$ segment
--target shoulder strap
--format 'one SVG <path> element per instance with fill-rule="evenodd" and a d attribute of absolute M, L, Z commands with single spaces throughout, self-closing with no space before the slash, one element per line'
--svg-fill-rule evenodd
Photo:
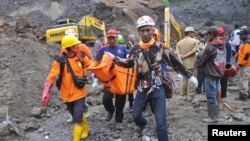
<path fill-rule="evenodd" d="M 86 55 L 82 52 L 80 51 L 79 53 L 81 58 L 84 58 Z M 80 61 L 82 66 L 83 68 L 84 66 L 84 61 Z"/>
<path fill-rule="evenodd" d="M 67 67 L 72 75 L 75 76 L 75 75 L 72 69 L 67 56 L 68 55 L 64 54 L 65 60 L 66 58 L 66 63 Z"/>
<path fill-rule="evenodd" d="M 72 76 L 76 77 L 76 76 L 73 70 L 72 69 L 72 68 L 69 62 L 68 58 L 66 54 L 64 54 L 64 55 L 66 62 L 67 67 L 72 75 Z M 84 64 L 83 63 L 83 62 L 81 62 L 82 65 Z M 84 66 L 82 66 L 83 68 Z"/>
<path fill-rule="evenodd" d="M 54 60 L 60 63 L 60 73 L 59 77 L 62 77 L 65 64 L 65 56 L 63 55 L 59 55 L 61 56 L 56 55 L 55 57 L 54 55 Z"/>

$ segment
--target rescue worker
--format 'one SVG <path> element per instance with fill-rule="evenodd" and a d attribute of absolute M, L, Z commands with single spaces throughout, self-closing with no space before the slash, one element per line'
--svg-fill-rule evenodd
<path fill-rule="evenodd" d="M 96 59 L 98 52 L 99 51 L 102 46 L 103 48 L 104 42 L 104 38 L 105 38 L 104 34 L 100 33 L 102 34 L 98 34 L 97 37 L 97 39 L 94 44 L 94 48 L 95 58 Z M 93 81 L 92 87 L 94 88 L 98 86 L 99 85 L 98 81 L 99 82 L 97 78 L 96 79 L 93 73 L 91 74 Z"/>
<path fill-rule="evenodd" d="M 240 32 L 239 26 L 240 25 L 236 24 L 234 25 L 234 29 L 231 34 L 231 42 L 230 42 L 233 54 L 234 55 L 238 52 L 240 43 L 240 38 L 238 33 Z"/>
<path fill-rule="evenodd" d="M 239 86 L 238 84 L 240 91 L 239 98 L 236 99 L 243 101 L 247 101 L 247 98 L 250 98 L 250 90 L 249 92 L 250 86 L 249 87 L 250 81 L 249 82 L 250 77 L 250 42 L 250 38 L 248 38 L 250 33 L 249 30 L 250 29 L 244 28 L 243 29 L 242 28 L 238 34 L 240 35 L 240 39 L 242 40 L 242 45 L 241 43 L 240 48 L 238 54 L 235 56 L 238 58 L 239 72 L 240 77 L 239 82 Z"/>
<path fill-rule="evenodd" d="M 155 40 L 160 42 L 161 40 L 161 36 L 159 30 L 156 28 L 154 28 L 153 36 L 155 39 Z"/>
<path fill-rule="evenodd" d="M 161 35 L 160 31 L 156 28 L 154 28 L 153 36 L 155 40 L 159 42 L 163 45 L 165 44 L 162 42 L 161 41 Z M 166 62 L 162 61 L 161 65 L 162 71 L 167 71 L 167 67 Z"/>
<path fill-rule="evenodd" d="M 230 43 L 226 40 L 225 39 L 224 35 L 225 33 L 224 29 L 221 27 L 219 27 L 218 30 L 219 39 L 223 41 L 221 42 L 224 42 L 226 51 L 226 61 L 227 63 L 231 63 L 231 47 Z M 227 91 L 228 77 L 224 75 L 221 79 L 220 81 L 221 87 L 221 95 L 220 92 L 218 96 L 219 98 L 221 110 L 223 107 L 223 98 L 226 98 L 227 96 Z"/>
<path fill-rule="evenodd" d="M 126 48 L 129 50 L 131 50 L 134 46 L 136 39 L 134 34 L 129 34 L 128 37 L 128 43 L 126 44 Z"/>
<path fill-rule="evenodd" d="M 157 127 L 157 136 L 159 141 L 168 141 L 168 134 L 166 118 L 166 110 L 165 87 L 160 84 L 161 80 L 159 80 L 159 76 L 154 76 L 157 74 L 153 72 L 161 72 L 161 66 L 159 61 L 164 60 L 168 62 L 178 70 L 185 76 L 189 78 L 191 84 L 197 85 L 197 79 L 191 75 L 175 57 L 170 53 L 169 49 L 162 46 L 160 42 L 156 41 L 153 37 L 153 28 L 155 23 L 151 17 L 147 16 L 143 16 L 138 19 L 137 26 L 138 32 L 141 38 L 140 42 L 131 50 L 129 55 L 127 59 L 123 59 L 108 52 L 106 52 L 110 57 L 114 59 L 115 63 L 126 68 L 134 67 L 134 64 L 137 64 L 137 77 L 138 83 L 136 84 L 137 92 L 134 103 L 134 107 L 133 118 L 137 126 L 137 131 L 140 135 L 147 124 L 147 119 L 141 114 L 149 102 L 153 110 Z M 156 82 L 156 77 L 157 77 L 159 81 Z M 145 54 L 146 56 L 142 55 Z"/>
<path fill-rule="evenodd" d="M 74 80 L 73 76 L 77 76 L 78 78 L 82 78 L 86 75 L 84 69 L 91 64 L 90 59 L 86 56 L 84 57 L 80 56 L 78 46 L 81 42 L 73 35 L 67 35 L 63 37 L 61 43 L 62 49 L 66 49 L 66 53 L 65 53 L 59 57 L 64 59 L 59 59 L 53 62 L 53 64 L 49 74 L 48 75 L 45 82 L 41 100 L 41 106 L 46 106 L 50 99 L 50 90 L 55 82 L 56 76 L 60 75 L 60 63 L 65 62 L 64 65 L 65 65 L 62 74 L 62 82 L 60 88 L 60 94 L 61 98 L 66 105 L 68 110 L 73 117 L 74 129 L 74 141 L 80 141 L 81 138 L 87 138 L 89 130 L 87 119 L 83 115 L 85 99 L 87 95 L 87 91 L 84 85 L 86 82 L 82 80 L 81 87 L 77 87 Z M 68 70 L 72 69 L 72 73 Z"/>
<path fill-rule="evenodd" d="M 80 43 L 79 45 L 78 43 L 79 53 L 79 54 L 84 55 L 85 55 L 91 59 L 93 59 L 93 57 L 91 51 L 88 46 L 82 43 Z M 65 31 L 65 35 L 73 35 L 77 37 L 77 34 L 75 30 L 73 29 L 69 29 Z M 84 104 L 84 115 L 85 117 L 89 117 L 90 115 L 90 113 L 86 104 L 85 102 Z M 68 123 L 72 123 L 73 119 L 72 115 L 70 114 L 69 113 L 69 117 L 66 122 Z M 62 48 L 61 51 L 60 55 L 61 54 L 68 52 L 66 50 L 66 49 Z M 57 79 L 55 80 L 58 80 L 58 76 Z"/>
<path fill-rule="evenodd" d="M 90 49 L 86 44 L 81 43 L 78 45 L 80 53 L 84 54 L 85 55 L 91 59 L 93 59 L 93 56 Z M 77 38 L 77 34 L 75 30 L 73 29 L 69 29 L 65 31 L 65 35 L 71 35 L 69 34 L 76 36 Z M 62 49 L 61 52 L 62 53 L 66 51 L 66 49 Z"/>
<path fill-rule="evenodd" d="M 124 45 L 125 41 L 124 37 L 122 36 L 124 35 L 118 34 L 117 41 L 118 44 Z"/>
<path fill-rule="evenodd" d="M 94 51 L 96 55 L 97 55 L 97 54 L 99 50 L 103 45 L 104 39 L 104 37 L 105 39 L 104 34 L 100 33 L 102 34 L 98 34 L 97 37 L 97 39 L 94 44 Z"/>
<path fill-rule="evenodd" d="M 202 94 L 202 88 L 204 93 L 204 69 L 202 66 L 201 68 L 197 68 L 197 72 L 198 86 L 196 89 L 196 93 L 198 94 Z M 197 59 L 198 60 L 199 60 L 203 54 L 205 47 L 205 42 L 204 35 L 202 31 L 200 31 L 199 33 L 198 31 L 198 36 L 199 44 L 198 42 L 199 48 L 199 53 L 198 51 L 196 57 Z"/>
<path fill-rule="evenodd" d="M 218 31 L 217 27 L 213 26 L 207 28 L 206 37 L 208 42 L 203 54 L 200 60 L 196 62 L 196 67 L 204 67 L 205 81 L 205 87 L 207 102 L 208 114 L 208 118 L 204 118 L 201 122 L 209 123 L 213 123 L 218 122 L 220 108 L 219 106 L 219 102 L 217 96 L 218 91 L 221 89 L 220 82 L 221 77 L 224 75 L 226 63 L 226 54 L 225 49 L 224 42 L 219 39 L 218 38 Z"/>
<path fill-rule="evenodd" d="M 196 60 L 196 52 L 200 51 L 199 50 L 198 42 L 200 42 L 192 37 L 194 37 L 194 31 L 193 27 L 186 27 L 185 30 L 185 35 L 184 39 L 180 40 L 177 44 L 176 50 L 179 60 L 183 62 L 184 67 L 188 69 L 195 77 L 196 75 L 196 69 L 194 65 Z M 182 99 L 186 101 L 192 102 L 194 98 L 196 90 L 196 88 L 192 87 L 189 85 L 188 84 L 188 79 L 187 77 L 183 77 L 182 82 L 182 92 L 181 90 Z"/>
<path fill-rule="evenodd" d="M 109 92 L 107 88 L 104 88 L 103 103 L 104 107 L 108 113 L 106 119 L 106 121 L 110 121 L 112 118 L 115 111 L 115 117 L 116 125 L 117 129 L 121 130 L 121 122 L 122 122 L 124 117 L 123 112 L 126 101 L 126 95 L 112 94 L 114 93 Z M 117 29 L 109 29 L 106 34 L 108 45 L 101 48 L 98 53 L 97 57 L 97 61 L 101 61 L 104 52 L 108 52 L 116 56 L 118 56 L 121 58 L 126 58 L 127 54 L 128 56 L 128 51 L 124 45 L 121 45 L 117 44 L 118 31 L 115 30 Z M 115 97 L 115 108 L 112 100 L 114 96 Z"/>
<path fill-rule="evenodd" d="M 133 111 L 133 107 L 134 97 L 133 93 L 129 94 L 128 94 L 129 108 L 129 112 L 132 113 Z M 117 43 L 121 45 L 124 45 L 125 41 L 124 36 L 123 38 L 122 34 L 119 34 L 117 39 Z M 127 45 L 126 48 L 128 51 L 129 53 L 130 49 L 131 48 L 127 48 Z"/>

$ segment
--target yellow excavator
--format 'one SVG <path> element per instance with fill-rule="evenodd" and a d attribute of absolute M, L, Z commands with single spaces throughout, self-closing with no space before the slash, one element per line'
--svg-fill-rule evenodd
<path fill-rule="evenodd" d="M 169 47 L 170 47 L 172 42 L 176 43 L 181 40 L 184 36 L 184 31 L 183 33 L 184 26 L 178 22 L 177 22 L 173 16 L 170 11 L 170 9 L 168 6 L 166 9 L 165 7 L 164 16 L 165 19 L 164 24 L 164 41 L 166 46 Z"/>
<path fill-rule="evenodd" d="M 69 29 L 74 29 L 76 32 L 79 39 L 80 40 L 83 42 L 91 41 L 95 41 L 96 40 L 96 36 L 101 33 L 105 35 L 104 36 L 106 35 L 105 28 L 105 24 L 104 22 L 99 20 L 92 16 L 85 16 L 78 22 L 74 21 L 76 20 L 68 19 L 58 20 L 56 25 L 46 31 L 46 39 L 47 43 L 54 42 L 60 42 L 64 35 L 65 35 L 65 31 Z"/>

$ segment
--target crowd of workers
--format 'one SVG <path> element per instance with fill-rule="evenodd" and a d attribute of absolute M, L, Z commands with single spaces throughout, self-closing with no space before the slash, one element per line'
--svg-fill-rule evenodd
<path fill-rule="evenodd" d="M 171 47 L 166 47 L 161 41 L 160 32 L 156 29 L 154 20 L 148 16 L 143 16 L 138 19 L 136 27 L 141 40 L 136 44 L 136 36 L 133 34 L 128 35 L 128 41 L 126 45 L 123 35 L 113 28 L 108 30 L 106 36 L 102 34 L 98 34 L 94 47 L 93 54 L 88 47 L 79 41 L 74 31 L 68 31 L 61 41 L 62 50 L 60 54 L 53 63 L 52 67 L 46 80 L 42 96 L 41 105 L 46 106 L 50 99 L 49 91 L 56 81 L 61 97 L 61 98 L 66 105 L 74 124 L 74 130 L 73 135 L 74 141 L 87 138 L 89 130 L 87 118 L 88 116 L 88 108 L 85 103 L 87 92 L 85 87 L 86 81 L 86 68 L 94 64 L 102 63 L 106 54 L 117 66 L 128 69 L 136 66 L 136 83 L 135 81 L 136 94 L 131 93 L 121 94 L 112 92 L 108 87 L 104 87 L 103 93 L 103 103 L 104 107 L 107 112 L 106 121 L 110 121 L 115 114 L 116 129 L 121 131 L 121 124 L 124 117 L 123 113 L 127 96 L 129 103 L 129 110 L 137 127 L 136 132 L 141 133 L 147 124 L 147 119 L 144 117 L 143 112 L 148 104 L 150 105 L 152 112 L 155 116 L 156 128 L 157 136 L 159 141 L 168 141 L 168 132 L 166 116 L 166 95 L 169 91 L 162 77 L 169 72 L 168 67 L 172 67 L 177 73 L 177 78 L 182 80 L 181 99 L 187 101 L 192 102 L 197 94 L 205 93 L 207 101 L 208 117 L 201 120 L 207 123 L 214 123 L 218 121 L 220 106 L 226 96 L 228 77 L 234 77 L 238 68 L 240 78 L 239 85 L 240 91 L 238 99 L 246 101 L 249 96 L 248 83 L 250 68 L 250 58 L 249 60 L 250 46 L 249 31 L 246 26 L 239 29 L 239 25 L 235 25 L 235 30 L 230 34 L 231 38 L 226 36 L 223 28 L 214 26 L 211 22 L 204 29 L 197 34 L 193 27 L 185 27 L 185 37 L 175 45 L 176 51 Z M 101 83 L 106 83 L 99 79 L 97 74 L 94 74 L 92 87 L 96 87 Z M 107 38 L 107 44 L 103 45 L 104 38 Z M 113 98 L 115 98 L 115 103 L 113 104 Z"/>

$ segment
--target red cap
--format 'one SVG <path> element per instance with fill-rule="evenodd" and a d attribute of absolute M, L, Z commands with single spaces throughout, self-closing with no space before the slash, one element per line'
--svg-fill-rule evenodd
<path fill-rule="evenodd" d="M 116 29 L 109 29 L 107 32 L 106 36 L 109 37 L 114 36 L 112 37 L 117 37 L 119 33 L 120 32 L 116 31 Z"/>
<path fill-rule="evenodd" d="M 218 33 L 220 36 L 224 36 L 224 29 L 221 27 L 218 28 Z"/>

